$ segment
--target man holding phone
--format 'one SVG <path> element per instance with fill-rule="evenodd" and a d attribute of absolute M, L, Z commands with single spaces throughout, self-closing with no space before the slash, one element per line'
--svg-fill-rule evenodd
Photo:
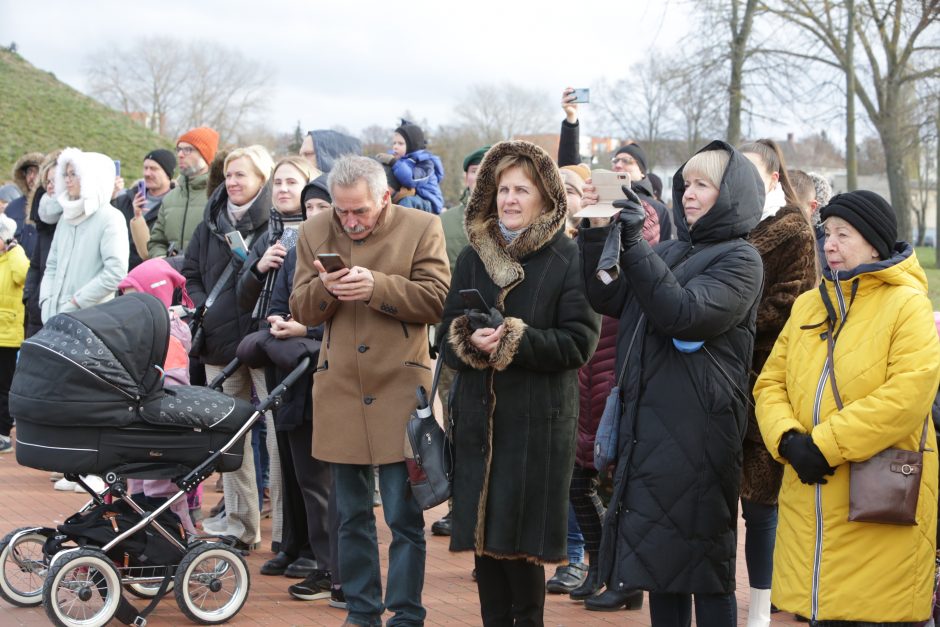
<path fill-rule="evenodd" d="M 391 624 L 423 624 L 426 613 L 421 601 L 426 555 L 423 512 L 409 491 L 404 455 L 405 424 L 416 405 L 416 387 L 431 388 L 431 370 L 426 326 L 439 322 L 451 277 L 440 219 L 428 213 L 391 204 L 384 170 L 376 160 L 350 155 L 336 161 L 327 178 L 334 209 L 309 218 L 300 228 L 297 245 L 297 266 L 290 304 L 292 317 L 305 326 L 326 325 L 314 382 L 313 457 L 332 463 L 339 522 L 339 564 L 350 624 L 365 625 L 381 624 L 385 607 L 394 614 Z M 372 500 L 372 465 L 378 468 L 384 515 L 392 534 L 384 604 Z"/>
<path fill-rule="evenodd" d="M 177 162 L 175 155 L 167 149 L 157 149 L 149 152 L 143 159 L 143 177 L 137 184 L 126 190 L 112 201 L 112 205 L 121 211 L 128 224 L 128 231 L 131 242 L 129 258 L 129 269 L 132 269 L 148 258 L 147 249 L 151 227 L 155 222 L 165 197 L 175 185 L 174 181 Z"/>

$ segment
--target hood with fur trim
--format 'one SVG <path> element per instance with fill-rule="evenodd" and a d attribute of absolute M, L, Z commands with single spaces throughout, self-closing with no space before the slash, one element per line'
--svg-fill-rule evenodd
<path fill-rule="evenodd" d="M 101 207 L 109 205 L 114 189 L 116 173 L 114 161 L 109 157 L 100 153 L 84 152 L 76 148 L 66 148 L 61 152 L 56 166 L 55 185 L 57 200 L 63 205 L 68 202 L 68 196 L 65 178 L 67 164 L 72 163 L 76 173 L 81 178 L 81 198 L 83 202 L 85 216 L 91 215 Z"/>
<path fill-rule="evenodd" d="M 12 173 L 13 179 L 23 195 L 28 195 L 29 191 L 26 180 L 26 170 L 30 167 L 34 167 L 39 168 L 44 158 L 43 153 L 37 152 L 31 152 L 25 154 L 18 159 L 14 165 Z"/>
<path fill-rule="evenodd" d="M 565 224 L 567 215 L 567 204 L 565 188 L 557 166 L 551 157 L 541 148 L 529 142 L 513 140 L 496 143 L 487 152 L 480 165 L 474 190 L 468 202 L 465 213 L 465 227 L 470 245 L 478 254 L 494 283 L 501 287 L 505 287 L 523 278 L 522 266 L 519 260 L 535 252 L 548 243 Z M 522 233 L 512 243 L 507 243 L 500 232 L 496 202 L 498 187 L 495 171 L 499 163 L 507 156 L 524 156 L 532 161 L 541 183 L 547 194 L 545 211 Z"/>

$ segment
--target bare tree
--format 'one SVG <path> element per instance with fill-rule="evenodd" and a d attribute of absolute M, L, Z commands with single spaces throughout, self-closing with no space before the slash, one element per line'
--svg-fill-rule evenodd
<path fill-rule="evenodd" d="M 240 128 L 247 127 L 266 110 L 267 101 L 271 94 L 271 71 L 234 49 L 215 44 L 187 43 L 168 37 L 147 37 L 126 49 L 111 47 L 92 53 L 87 60 L 87 75 L 91 96 L 128 113 L 144 112 L 149 115 L 151 129 L 172 136 L 187 128 L 204 125 L 214 127 L 220 134 L 222 141 L 238 141 L 237 133 Z"/>
<path fill-rule="evenodd" d="M 846 48 L 845 4 L 831 0 L 764 0 L 767 9 L 785 22 L 796 26 L 807 38 L 809 45 L 792 44 L 774 52 L 826 66 L 853 76 L 857 96 L 878 134 L 884 150 L 892 205 L 897 213 L 900 238 L 909 239 L 911 232 L 910 166 L 905 159 L 911 144 L 910 89 L 921 80 L 940 76 L 940 0 L 867 0 L 854 7 L 854 32 L 862 57 L 850 56 Z"/>
<path fill-rule="evenodd" d="M 728 0 L 730 17 L 727 23 L 731 37 L 729 49 L 729 59 L 730 71 L 728 87 L 729 106 L 728 113 L 728 124 L 726 138 L 730 144 L 736 145 L 741 141 L 744 71 L 744 66 L 751 53 L 748 44 L 753 28 L 754 19 L 758 4 L 757 0 Z"/>
<path fill-rule="evenodd" d="M 500 84 L 479 84 L 471 86 L 463 100 L 454 110 L 460 120 L 479 130 L 485 141 L 492 143 L 518 135 L 544 132 L 556 123 L 556 113 L 552 105 L 552 101 L 546 94 L 536 90 L 530 90 L 507 82 Z"/>

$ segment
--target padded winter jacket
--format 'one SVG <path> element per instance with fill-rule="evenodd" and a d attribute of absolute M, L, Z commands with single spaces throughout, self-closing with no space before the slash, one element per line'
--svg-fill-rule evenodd
<path fill-rule="evenodd" d="M 29 261 L 23 248 L 17 245 L 0 254 L 0 347 L 18 347 L 22 344 L 24 337 L 24 323 L 25 309 L 23 301 L 23 289 L 29 265 Z"/>
<path fill-rule="evenodd" d="M 426 150 L 417 150 L 398 159 L 392 166 L 393 173 L 402 186 L 408 188 L 414 188 L 419 196 L 429 201 L 432 206 L 432 213 L 440 214 L 444 206 L 443 196 L 440 186 L 444 173 L 443 165 L 439 157 Z"/>
<path fill-rule="evenodd" d="M 737 512 L 743 440 L 746 427 L 745 399 L 762 278 L 760 254 L 742 238 L 757 224 L 763 204 L 763 184 L 755 167 L 730 145 L 716 140 L 702 150 L 726 150 L 731 156 L 714 206 L 689 229 L 682 209 L 683 179 L 681 167 L 674 177 L 673 190 L 678 239 L 662 242 L 652 249 L 643 239 L 621 252 L 619 278 L 607 286 L 594 275 L 610 227 L 580 230 L 587 295 L 596 311 L 620 318 L 617 372 L 627 361 L 613 495 L 605 520 L 601 547 L 600 574 L 611 590 L 641 589 L 667 593 L 728 594 L 735 590 Z M 703 348 L 691 353 L 679 352 L 672 340 L 705 341 Z"/>
<path fill-rule="evenodd" d="M 197 308 L 203 306 L 216 283 L 231 260 L 235 259 L 235 268 L 228 278 L 227 283 L 205 315 L 203 321 L 205 342 L 200 356 L 205 364 L 224 365 L 234 359 L 239 342 L 252 328 L 251 311 L 242 311 L 236 305 L 236 282 L 242 263 L 231 251 L 224 235 L 234 229 L 239 231 L 250 247 L 255 238 L 266 231 L 271 203 L 270 187 L 265 186 L 234 228 L 229 222 L 227 207 L 228 196 L 224 185 L 218 188 L 206 205 L 203 221 L 196 227 L 186 251 L 182 273 L 187 279 L 187 290 Z"/>
<path fill-rule="evenodd" d="M 836 280 L 826 268 L 824 286 L 838 333 L 834 349 L 835 377 L 844 408 L 837 410 L 825 367 L 827 351 L 826 332 L 827 308 L 818 289 L 799 296 L 756 384 L 757 417 L 766 446 L 779 462 L 787 463 L 778 451 L 782 436 L 792 430 L 810 435 L 836 473 L 824 484 L 804 485 L 790 465 L 786 464 L 779 499 L 779 520 L 775 550 L 772 600 L 779 608 L 815 619 L 875 622 L 919 622 L 929 618 L 933 588 L 938 494 L 938 462 L 932 421 L 928 421 L 928 450 L 924 453 L 916 526 L 848 522 L 850 462 L 865 461 L 889 446 L 916 451 L 940 381 L 940 352 L 925 275 L 908 243 L 898 243 L 890 259 L 860 266 Z"/>
<path fill-rule="evenodd" d="M 588 363 L 578 371 L 580 407 L 578 420 L 576 462 L 581 468 L 594 469 L 594 448 L 595 438 L 610 390 L 614 386 L 619 372 L 615 370 L 616 360 L 616 345 L 618 326 L 618 318 L 603 316 L 599 342 L 596 350 Z"/>
<path fill-rule="evenodd" d="M 189 178 L 182 175 L 178 180 L 177 185 L 164 196 L 161 207 L 151 230 L 150 238 L 147 247 L 150 258 L 166 256 L 171 243 L 175 244 L 176 249 L 181 252 L 186 250 L 193 233 L 204 217 L 207 201 L 207 195 L 215 191 L 207 189 L 208 173 Z"/>

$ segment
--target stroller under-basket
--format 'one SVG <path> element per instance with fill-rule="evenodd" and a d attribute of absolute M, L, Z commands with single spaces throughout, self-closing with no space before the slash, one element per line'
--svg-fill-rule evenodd
<path fill-rule="evenodd" d="M 209 536 L 189 537 L 170 507 L 215 471 L 234 471 L 242 464 L 243 438 L 258 419 L 309 366 L 307 358 L 257 407 L 214 390 L 231 373 L 228 368 L 209 388 L 190 386 L 162 388 L 162 368 L 167 353 L 169 322 L 165 306 L 151 295 L 132 293 L 91 309 L 54 316 L 41 332 L 24 342 L 10 394 L 10 406 L 17 428 L 16 458 L 22 466 L 63 473 L 86 489 L 92 500 L 56 529 L 42 526 L 17 529 L 0 541 L 0 597 L 17 606 L 42 605 L 53 624 L 69 627 L 104 625 L 114 617 L 126 624 L 143 625 L 160 598 L 172 590 L 182 612 L 196 623 L 219 624 L 237 614 L 247 598 L 251 579 L 243 557 L 230 539 Z M 127 478 L 172 479 L 179 491 L 152 511 L 146 511 L 127 492 Z M 97 495 L 79 477 L 88 473 L 103 476 L 109 488 Z M 123 590 L 151 602 L 140 611 L 123 596 Z"/>

